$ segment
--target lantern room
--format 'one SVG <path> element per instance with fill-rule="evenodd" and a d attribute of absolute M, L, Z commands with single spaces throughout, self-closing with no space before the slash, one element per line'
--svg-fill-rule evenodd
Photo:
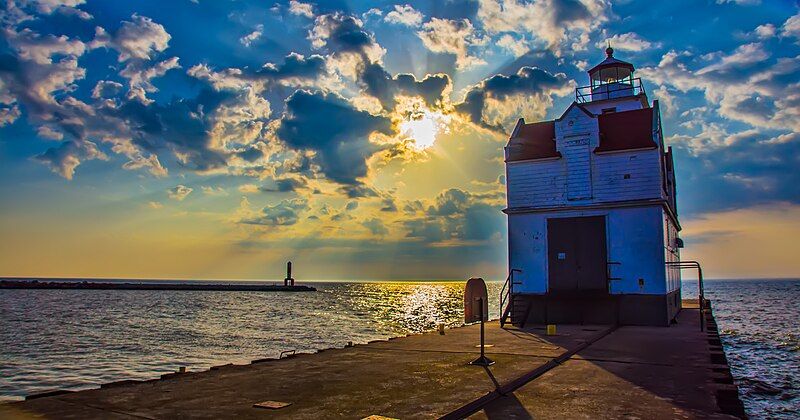
<path fill-rule="evenodd" d="M 614 50 L 609 46 L 606 50 L 607 57 L 600 63 L 588 71 L 590 83 L 590 86 L 579 88 L 577 98 L 579 102 L 588 102 L 613 99 L 634 96 L 643 92 L 640 78 L 634 78 L 634 66 L 630 63 L 617 59 L 613 57 Z"/>

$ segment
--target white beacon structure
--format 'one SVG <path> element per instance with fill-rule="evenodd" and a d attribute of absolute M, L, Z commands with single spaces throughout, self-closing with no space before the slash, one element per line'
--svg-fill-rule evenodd
<path fill-rule="evenodd" d="M 675 196 L 676 192 L 672 150 L 664 145 L 658 101 L 649 103 L 640 78 L 634 78 L 634 66 L 613 57 L 613 49 L 609 46 L 606 59 L 588 71 L 591 85 L 577 88 L 575 100 L 560 117 L 554 120 L 531 123 L 519 120 L 505 148 L 508 229 L 509 283 L 503 298 L 502 321 L 519 325 L 527 323 L 617 323 L 625 325 L 669 325 L 681 307 L 681 281 L 679 268 L 668 263 L 679 261 L 681 244 Z"/>

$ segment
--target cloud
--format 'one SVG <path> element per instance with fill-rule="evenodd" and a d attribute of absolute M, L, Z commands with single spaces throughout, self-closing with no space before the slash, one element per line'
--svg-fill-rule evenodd
<path fill-rule="evenodd" d="M 92 44 L 92 48 L 103 47 L 111 47 L 119 52 L 118 60 L 122 62 L 131 59 L 137 59 L 148 60 L 156 54 L 167 49 L 171 36 L 162 25 L 155 22 L 151 19 L 134 13 L 131 17 L 131 21 L 123 21 L 120 28 L 111 36 L 102 27 L 97 27 L 95 38 Z"/>
<path fill-rule="evenodd" d="M 502 194 L 491 193 L 485 194 L 476 194 L 461 189 L 453 188 L 441 192 L 428 204 L 410 202 L 406 204 L 406 214 L 414 215 L 423 210 L 425 214 L 421 217 L 411 217 L 402 221 L 403 225 L 406 230 L 406 237 L 421 240 L 430 243 L 443 243 L 454 242 L 461 243 L 465 241 L 482 242 L 499 239 L 502 235 L 505 225 L 505 219 L 499 209 L 502 204 Z"/>
<path fill-rule="evenodd" d="M 97 147 L 94 143 L 87 141 L 65 141 L 57 147 L 50 148 L 40 155 L 35 156 L 35 159 L 45 164 L 55 173 L 69 180 L 73 177 L 76 167 L 84 160 L 98 159 L 107 160 L 107 156 L 101 151 Z"/>
<path fill-rule="evenodd" d="M 174 187 L 168 190 L 167 191 L 169 198 L 179 201 L 183 201 L 193 190 L 192 188 L 181 184 Z"/>
<path fill-rule="evenodd" d="M 528 43 L 524 39 L 520 39 L 516 38 L 510 34 L 504 34 L 496 41 L 496 45 L 512 53 L 516 57 L 520 57 L 528 53 L 530 50 Z"/>
<path fill-rule="evenodd" d="M 360 82 L 364 88 L 365 93 L 379 100 L 385 109 L 393 109 L 399 95 L 416 96 L 422 97 L 429 107 L 435 108 L 439 102 L 443 101 L 452 88 L 450 77 L 442 73 L 431 75 L 427 75 L 421 80 L 417 80 L 413 74 L 399 74 L 392 77 L 379 63 L 373 63 L 365 66 L 359 76 Z"/>
<path fill-rule="evenodd" d="M 227 196 L 228 192 L 222 187 L 216 186 L 218 187 L 212 186 L 201 186 L 201 190 L 205 195 L 214 196 Z"/>
<path fill-rule="evenodd" d="M 376 44 L 373 37 L 362 28 L 363 24 L 358 18 L 338 13 L 319 16 L 315 20 L 314 26 L 309 32 L 308 37 L 315 49 L 327 48 L 331 53 L 353 53 L 367 55 L 370 61 L 375 61 L 381 57 L 384 51 L 376 50 Z"/>
<path fill-rule="evenodd" d="M 788 18 L 781 27 L 781 36 L 788 37 L 794 37 L 798 41 L 800 41 L 800 13 Z"/>
<path fill-rule="evenodd" d="M 443 19 L 434 17 L 428 22 L 424 24 L 422 29 L 416 33 L 422 41 L 424 46 L 429 50 L 436 53 L 454 54 L 456 57 L 456 69 L 463 70 L 475 66 L 487 64 L 484 60 L 476 56 L 470 55 L 468 50 L 470 46 L 477 45 L 482 45 L 487 41 L 476 36 L 474 27 L 468 19 L 457 20 Z"/>
<path fill-rule="evenodd" d="M 328 179 L 341 184 L 359 184 L 359 179 L 367 175 L 367 159 L 382 148 L 368 140 L 371 134 L 377 132 L 387 134 L 392 134 L 391 122 L 387 117 L 373 115 L 356 109 L 345 99 L 337 94 L 299 90 L 286 99 L 286 111 L 277 128 L 276 135 L 289 146 L 295 149 L 312 151 L 314 155 L 314 162 Z"/>
<path fill-rule="evenodd" d="M 0 127 L 7 125 L 13 124 L 21 115 L 21 111 L 17 105 L 14 105 L 10 107 L 4 107 L 0 108 Z"/>
<path fill-rule="evenodd" d="M 662 45 L 659 43 L 654 43 L 641 38 L 638 34 L 631 32 L 619 34 L 607 38 L 606 42 L 600 41 L 595 45 L 599 48 L 605 48 L 608 42 L 616 50 L 638 51 L 642 51 L 654 48 L 658 48 Z"/>
<path fill-rule="evenodd" d="M 424 18 L 423 14 L 407 4 L 405 5 L 394 5 L 394 10 L 387 13 L 384 19 L 386 22 L 403 25 L 411 27 L 417 27 L 421 25 Z"/>
<path fill-rule="evenodd" d="M 245 224 L 268 226 L 286 226 L 295 225 L 299 220 L 301 214 L 309 208 L 307 199 L 295 198 L 283 200 L 275 205 L 263 207 L 260 213 L 251 217 L 244 218 L 238 222 Z"/>
<path fill-rule="evenodd" d="M 730 53 L 717 52 L 697 57 L 688 52 L 678 53 L 672 50 L 664 54 L 657 67 L 646 67 L 639 70 L 640 75 L 662 86 L 670 86 L 682 92 L 698 90 L 703 92 L 707 101 L 716 107 L 720 116 L 730 120 L 744 122 L 756 127 L 798 131 L 800 127 L 800 93 L 797 89 L 800 84 L 800 56 L 772 58 L 769 50 L 761 42 L 740 45 Z"/>
<path fill-rule="evenodd" d="M 168 70 L 181 68 L 178 57 L 173 57 L 166 60 L 150 65 L 138 60 L 131 61 L 120 72 L 120 76 L 128 79 L 129 89 L 127 95 L 129 99 L 135 99 L 145 104 L 153 102 L 145 95 L 148 93 L 153 93 L 159 90 L 150 82 L 155 78 L 163 76 Z"/>
<path fill-rule="evenodd" d="M 562 73 L 552 74 L 542 69 L 535 67 L 521 67 L 517 73 L 508 76 L 500 74 L 485 79 L 468 90 L 462 102 L 456 105 L 456 110 L 467 115 L 472 122 L 485 126 L 495 128 L 508 124 L 521 116 L 537 119 L 543 118 L 546 111 L 552 104 L 552 95 L 564 95 L 573 89 L 568 82 L 566 75 Z"/>
<path fill-rule="evenodd" d="M 244 36 L 239 39 L 240 43 L 246 47 L 248 47 L 255 41 L 262 37 L 263 33 L 263 25 L 259 23 L 253 31 Z"/>
<path fill-rule="evenodd" d="M 116 96 L 123 89 L 123 85 L 117 82 L 113 81 L 103 80 L 99 80 L 96 84 L 92 91 L 92 98 L 97 99 L 110 98 Z"/>
<path fill-rule="evenodd" d="M 4 37 L 11 47 L 15 49 L 19 58 L 23 60 L 29 60 L 41 65 L 51 64 L 53 55 L 64 55 L 74 57 L 80 57 L 86 50 L 86 46 L 82 41 L 75 39 L 71 39 L 64 35 L 60 36 L 49 35 L 43 36 L 27 28 L 25 28 L 18 32 L 10 28 L 4 28 L 3 33 Z"/>
<path fill-rule="evenodd" d="M 295 0 L 291 0 L 289 4 L 289 12 L 292 14 L 309 18 L 314 18 L 313 7 L 311 4 L 303 3 L 299 1 Z"/>
<path fill-rule="evenodd" d="M 274 186 L 263 186 L 259 189 L 262 191 L 271 192 L 293 192 L 298 190 L 307 188 L 308 182 L 305 178 L 286 177 L 288 178 L 281 178 L 273 180 Z"/>
<path fill-rule="evenodd" d="M 542 45 L 559 55 L 564 48 L 575 50 L 585 49 L 589 39 L 589 34 L 608 20 L 606 13 L 609 8 L 607 2 L 600 0 L 536 0 L 529 2 L 514 0 L 480 0 L 476 17 L 484 31 L 491 35 L 505 33 L 530 39 L 530 49 L 534 49 L 535 45 Z"/>
<path fill-rule="evenodd" d="M 376 218 L 372 218 L 362 222 L 362 225 L 368 229 L 372 234 L 377 236 L 381 236 L 388 235 L 389 231 L 380 219 Z"/>

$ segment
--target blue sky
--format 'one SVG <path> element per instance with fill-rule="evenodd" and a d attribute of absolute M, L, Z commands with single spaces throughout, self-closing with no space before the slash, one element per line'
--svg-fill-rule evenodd
<path fill-rule="evenodd" d="M 685 256 L 705 260 L 716 277 L 800 276 L 790 237 L 800 232 L 800 176 L 800 18 L 797 1 L 677 1 L 663 2 L 583 0 L 396 2 L 137 1 L 29 0 L 1 2 L 0 81 L 0 229 L 0 275 L 214 278 L 279 278 L 283 260 L 294 259 L 307 278 L 429 278 L 502 277 L 506 263 L 502 147 L 517 117 L 532 121 L 557 117 L 574 99 L 574 87 L 586 84 L 585 70 L 603 59 L 607 41 L 616 49 L 615 56 L 634 63 L 650 98 L 661 100 L 665 133 L 676 154 L 680 211 L 687 245 Z"/>

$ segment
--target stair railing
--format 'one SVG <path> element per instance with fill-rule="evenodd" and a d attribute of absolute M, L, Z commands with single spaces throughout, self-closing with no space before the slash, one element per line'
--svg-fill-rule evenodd
<path fill-rule="evenodd" d="M 500 318 L 501 326 L 504 322 L 504 317 L 508 311 L 511 307 L 512 303 L 513 287 L 514 284 L 520 284 L 514 282 L 514 273 L 517 272 L 521 273 L 523 270 L 515 269 L 511 269 L 504 283 L 500 293 Z"/>

